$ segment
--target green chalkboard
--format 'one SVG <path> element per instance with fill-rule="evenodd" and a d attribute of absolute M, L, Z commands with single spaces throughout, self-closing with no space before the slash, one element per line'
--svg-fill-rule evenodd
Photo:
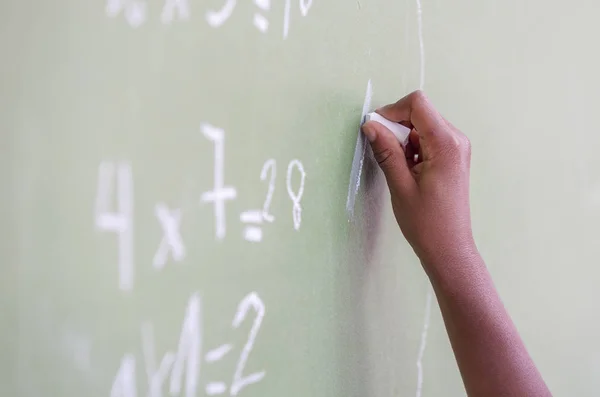
<path fill-rule="evenodd" d="M 368 148 L 358 151 L 360 169 L 352 168 L 361 113 L 424 87 L 445 116 L 466 132 L 473 142 L 472 203 L 476 238 L 505 302 L 541 370 L 556 395 L 593 396 L 600 387 L 598 270 L 600 206 L 595 110 L 598 104 L 600 60 L 596 48 L 598 5 L 540 1 L 470 2 L 351 0 L 106 0 L 88 1 L 62 0 L 51 2 L 3 2 L 0 8 L 2 62 L 0 84 L 2 250 L 1 395 L 22 396 L 156 397 L 163 396 L 456 396 L 465 395 L 439 312 L 420 265 L 395 224 L 385 184 Z"/>

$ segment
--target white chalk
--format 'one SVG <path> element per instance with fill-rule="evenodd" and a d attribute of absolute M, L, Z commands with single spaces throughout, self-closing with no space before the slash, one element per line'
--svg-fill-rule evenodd
<path fill-rule="evenodd" d="M 379 123 L 383 125 L 389 129 L 396 137 L 399 141 L 405 148 L 408 143 L 409 135 L 411 130 L 403 125 L 396 122 L 391 121 L 387 119 L 375 112 L 371 112 L 366 115 L 366 121 L 374 121 Z"/>

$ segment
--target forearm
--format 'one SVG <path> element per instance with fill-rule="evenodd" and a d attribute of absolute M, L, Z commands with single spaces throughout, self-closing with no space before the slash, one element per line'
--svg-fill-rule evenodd
<path fill-rule="evenodd" d="M 455 257 L 435 260 L 442 263 L 424 263 L 435 291 L 454 352 L 468 395 L 489 397 L 500 396 L 547 396 L 551 395 L 528 353 L 511 319 L 505 309 L 497 293 L 485 264 L 476 250 L 465 250 L 468 254 Z"/>

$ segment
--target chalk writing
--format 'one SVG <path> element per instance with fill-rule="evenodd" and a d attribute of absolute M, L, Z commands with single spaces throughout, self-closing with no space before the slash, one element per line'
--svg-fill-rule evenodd
<path fill-rule="evenodd" d="M 262 224 L 263 219 L 263 215 L 261 211 L 257 210 L 251 210 L 240 213 L 240 222 L 247 224 L 251 224 L 244 229 L 244 239 L 248 241 L 254 242 L 258 242 L 262 241 L 262 229 L 258 225 Z"/>
<path fill-rule="evenodd" d="M 122 358 L 121 363 L 111 388 L 110 397 L 136 397 L 137 395 L 135 372 L 135 360 L 134 356 L 130 354 L 127 354 Z"/>
<path fill-rule="evenodd" d="M 199 293 L 194 293 L 188 301 L 176 351 L 167 351 L 157 364 L 155 348 L 154 329 L 152 323 L 146 322 L 141 325 L 141 343 L 147 381 L 147 397 L 162 397 L 166 381 L 169 381 L 168 386 L 169 394 L 173 396 L 195 397 L 201 381 L 200 367 L 202 354 L 203 341 L 202 301 Z M 244 376 L 243 372 L 253 347 L 266 311 L 264 303 L 256 292 L 251 292 L 239 302 L 231 327 L 238 329 L 252 309 L 256 314 L 253 323 L 235 366 L 232 383 L 229 388 L 224 381 L 208 381 L 204 386 L 207 395 L 224 394 L 228 389 L 231 396 L 238 395 L 245 387 L 261 381 L 267 373 L 263 370 Z M 136 372 L 136 358 L 130 352 L 123 356 L 112 384 L 110 397 L 137 397 Z M 232 351 L 234 345 L 226 343 L 208 351 L 204 357 L 204 363 L 211 364 L 221 360 Z"/>
<path fill-rule="evenodd" d="M 181 20 L 188 20 L 190 17 L 190 9 L 189 0 L 166 0 L 162 10 L 161 15 L 161 22 L 164 24 L 169 24 L 177 17 Z"/>
<path fill-rule="evenodd" d="M 276 219 L 269 211 L 275 187 L 276 169 L 276 164 L 275 159 L 270 159 L 265 162 L 261 171 L 260 177 L 262 181 L 265 181 L 270 170 L 270 177 L 268 183 L 268 188 L 266 197 L 263 206 L 262 216 L 266 222 L 272 222 Z"/>
<path fill-rule="evenodd" d="M 224 238 L 226 233 L 225 216 L 225 201 L 234 199 L 237 195 L 236 189 L 230 186 L 224 186 L 224 130 L 218 128 L 206 123 L 202 123 L 201 129 L 205 137 L 214 142 L 214 185 L 213 190 L 203 193 L 201 198 L 202 202 L 214 202 L 215 226 L 216 238 L 220 240 Z"/>
<path fill-rule="evenodd" d="M 126 20 L 131 27 L 136 28 L 142 25 L 146 21 L 147 15 L 147 5 L 145 1 L 133 0 L 107 0 L 106 9 L 105 7 L 106 13 L 109 17 L 115 18 L 123 12 Z"/>
<path fill-rule="evenodd" d="M 237 364 L 233 380 L 230 389 L 230 395 L 235 396 L 245 387 L 251 384 L 256 383 L 263 379 L 266 373 L 265 371 L 256 372 L 243 377 L 243 371 L 249 355 L 252 350 L 265 313 L 265 305 L 256 293 L 252 292 L 245 297 L 240 303 L 232 324 L 233 328 L 238 328 L 244 320 L 248 311 L 252 308 L 256 311 L 256 315 L 246 343 L 243 348 Z"/>
<path fill-rule="evenodd" d="M 142 348 L 145 364 L 146 374 L 148 382 L 148 397 L 162 397 L 162 392 L 163 384 L 172 368 L 175 358 L 173 353 L 167 352 L 163 357 L 158 368 L 156 364 L 156 356 L 154 346 L 155 345 L 153 327 L 151 323 L 144 323 L 141 328 L 142 344 Z"/>
<path fill-rule="evenodd" d="M 163 232 L 163 237 L 153 259 L 153 266 L 158 269 L 164 268 L 170 252 L 174 261 L 180 261 L 184 259 L 186 252 L 179 230 L 181 219 L 181 209 L 170 210 L 164 203 L 158 203 L 155 207 L 155 214 L 161 225 Z"/>
<path fill-rule="evenodd" d="M 97 192 L 95 206 L 95 225 L 98 230 L 114 232 L 118 234 L 118 269 L 119 287 L 123 290 L 132 290 L 134 279 L 133 240 L 133 178 L 130 164 L 125 162 L 118 163 L 106 161 L 99 164 Z M 116 175 L 116 205 L 117 209 L 114 213 L 110 209 L 115 173 Z"/>
<path fill-rule="evenodd" d="M 236 0 L 226 0 L 222 8 L 217 11 L 211 10 L 206 13 L 206 19 L 209 25 L 216 28 L 222 26 L 232 14 L 233 11 L 236 5 Z"/>
<path fill-rule="evenodd" d="M 306 174 L 303 167 L 302 163 L 298 160 L 294 159 L 288 165 L 286 182 L 287 188 L 288 193 L 293 203 L 293 209 L 292 211 L 294 227 L 297 231 L 300 227 L 302 218 L 302 208 L 300 204 L 301 199 L 304 191 L 304 185 Z M 300 181 L 298 191 L 294 193 L 292 186 L 292 174 L 295 168 L 297 169 L 300 175 Z"/>
<path fill-rule="evenodd" d="M 126 21 L 132 28 L 137 28 L 147 22 L 148 14 L 148 8 L 146 0 L 107 0 L 105 10 L 107 17 L 116 18 L 123 14 Z M 164 24 L 172 24 L 175 20 L 186 21 L 191 19 L 191 13 L 190 0 L 164 0 L 164 4 L 160 13 L 160 21 Z M 205 10 L 205 19 L 208 25 L 214 28 L 220 28 L 230 19 L 237 5 L 237 0 L 224 0 L 220 8 Z M 252 15 L 252 23 L 258 31 L 265 34 L 269 31 L 270 23 L 267 16 L 271 10 L 271 0 L 252 0 L 257 9 Z M 285 0 L 283 15 L 283 39 L 287 38 L 289 34 L 292 5 L 292 0 Z M 313 0 L 299 0 L 299 7 L 301 15 L 306 17 L 313 4 Z"/>

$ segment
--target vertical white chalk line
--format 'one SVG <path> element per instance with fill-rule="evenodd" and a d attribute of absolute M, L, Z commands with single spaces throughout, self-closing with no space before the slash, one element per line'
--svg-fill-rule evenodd
<path fill-rule="evenodd" d="M 283 31 L 283 36 L 284 40 L 288 37 L 289 31 L 290 18 L 291 0 L 285 0 L 284 10 Z"/>
<path fill-rule="evenodd" d="M 372 84 L 370 79 L 368 83 L 365 99 L 363 106 L 361 117 L 361 123 L 364 123 L 365 117 L 369 110 L 372 97 Z M 366 151 L 366 145 L 364 137 L 359 127 L 359 135 L 362 136 L 363 142 L 362 154 L 360 158 L 360 164 L 358 172 L 358 176 L 357 181 L 355 187 L 355 195 L 357 194 L 360 186 L 360 184 L 364 162 L 364 159 Z"/>
<path fill-rule="evenodd" d="M 423 382 L 423 373 L 422 362 L 426 347 L 428 329 L 429 329 L 431 311 L 432 295 L 431 287 L 427 292 L 424 321 L 423 324 L 423 329 L 421 334 L 421 338 L 417 361 L 417 384 L 416 397 L 421 397 L 422 388 Z"/>
<path fill-rule="evenodd" d="M 421 0 L 416 0 L 417 8 L 417 18 L 418 32 L 420 51 L 420 78 L 419 89 L 423 89 L 424 85 L 425 69 L 425 56 L 423 36 L 422 8 Z"/>
<path fill-rule="evenodd" d="M 431 287 L 428 287 L 426 298 L 425 312 L 424 317 L 419 350 L 416 364 L 417 368 L 417 384 L 416 397 L 421 397 L 423 382 L 423 368 L 422 363 L 426 347 L 427 339 L 427 335 L 429 327 L 431 314 L 432 296 L 432 292 Z M 423 28 L 422 7 L 421 0 L 416 0 L 417 12 L 417 22 L 419 43 L 420 55 L 420 74 L 419 89 L 424 89 L 425 69 L 425 55 L 423 35 Z"/>
<path fill-rule="evenodd" d="M 366 140 L 361 130 L 361 127 L 366 115 L 369 111 L 372 97 L 372 84 L 370 79 L 368 82 L 360 121 L 361 125 L 359 126 L 355 151 L 351 167 L 350 180 L 346 205 L 346 209 L 350 221 L 354 216 L 354 207 L 356 196 L 359 190 L 362 171 L 366 149 Z"/>

